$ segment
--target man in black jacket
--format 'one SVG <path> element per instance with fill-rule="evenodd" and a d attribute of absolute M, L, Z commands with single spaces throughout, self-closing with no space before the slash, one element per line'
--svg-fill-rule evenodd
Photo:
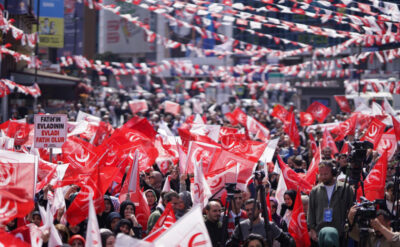
<path fill-rule="evenodd" d="M 206 213 L 206 217 L 205 224 L 207 228 L 212 244 L 215 247 L 223 246 L 223 234 L 222 223 L 220 222 L 221 210 L 221 204 L 217 201 L 209 201 L 205 208 Z"/>

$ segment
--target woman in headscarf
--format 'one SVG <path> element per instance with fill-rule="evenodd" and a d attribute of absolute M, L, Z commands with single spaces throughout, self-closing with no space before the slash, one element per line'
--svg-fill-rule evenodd
<path fill-rule="evenodd" d="M 288 227 L 291 219 L 292 213 L 293 208 L 297 193 L 295 190 L 287 190 L 284 194 L 284 203 L 282 206 L 282 208 L 280 214 L 283 218 L 284 222 L 286 223 L 286 227 Z"/>
<path fill-rule="evenodd" d="M 134 233 L 134 237 L 137 238 L 141 239 L 142 235 L 142 227 L 138 222 L 135 216 L 135 206 L 133 202 L 131 201 L 123 201 L 120 206 L 120 213 L 121 219 L 126 219 L 130 221 L 132 225 L 132 228 Z"/>
<path fill-rule="evenodd" d="M 155 191 L 151 189 L 149 189 L 144 192 L 144 193 L 146 197 L 148 204 L 149 207 L 151 212 L 154 212 L 157 206 L 157 197 Z"/>
<path fill-rule="evenodd" d="M 106 227 L 107 219 L 108 215 L 112 212 L 114 211 L 114 206 L 111 199 L 108 195 L 104 195 L 104 201 L 105 209 L 100 216 L 99 214 L 98 216 L 98 220 L 99 228 L 104 228 Z"/>

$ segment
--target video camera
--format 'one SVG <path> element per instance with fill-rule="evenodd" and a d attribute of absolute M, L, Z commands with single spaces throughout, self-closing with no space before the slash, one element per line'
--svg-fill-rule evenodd
<path fill-rule="evenodd" d="M 384 199 L 379 199 L 372 201 L 367 200 L 365 197 L 360 197 L 361 203 L 357 203 L 358 208 L 355 216 L 358 220 L 357 221 L 359 225 L 361 231 L 368 231 L 368 228 L 370 228 L 370 220 L 376 218 L 377 216 L 378 204 L 380 208 L 384 207 L 385 203 L 386 203 Z"/>
<path fill-rule="evenodd" d="M 373 148 L 373 144 L 371 142 L 365 141 L 355 141 L 350 145 L 352 146 L 352 150 L 348 158 L 348 162 L 350 163 L 350 175 L 349 184 L 354 185 L 358 184 L 358 183 L 361 179 L 361 175 L 362 169 L 366 159 L 367 151 L 369 148 Z"/>
<path fill-rule="evenodd" d="M 226 192 L 227 190 L 227 195 L 231 197 L 233 197 L 234 193 L 235 195 L 236 189 L 236 183 L 226 183 L 225 186 Z"/>

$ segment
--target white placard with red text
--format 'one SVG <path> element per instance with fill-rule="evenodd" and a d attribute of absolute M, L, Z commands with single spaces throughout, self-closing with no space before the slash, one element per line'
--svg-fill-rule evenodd
<path fill-rule="evenodd" d="M 54 114 L 50 115 L 34 115 L 34 127 L 35 125 L 34 134 L 34 148 L 61 148 L 63 144 L 66 140 L 67 132 L 67 116 L 63 114 Z"/>

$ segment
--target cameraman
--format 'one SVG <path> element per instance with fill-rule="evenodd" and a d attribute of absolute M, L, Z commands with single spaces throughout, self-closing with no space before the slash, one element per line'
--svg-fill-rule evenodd
<path fill-rule="evenodd" d="M 377 210 L 377 218 L 370 220 L 370 224 L 374 231 L 370 230 L 368 238 L 365 242 L 371 247 L 378 247 L 393 246 L 400 247 L 400 233 L 396 233 L 392 231 L 390 225 L 391 221 L 391 217 L 386 211 L 382 210 Z M 357 241 L 360 241 L 360 230 L 358 224 L 359 223 L 355 223 L 350 233 L 350 237 Z M 348 216 L 349 221 L 350 225 L 353 225 L 356 214 L 359 207 L 355 204 L 350 210 Z"/>
<path fill-rule="evenodd" d="M 235 247 L 240 245 L 250 234 L 255 233 L 261 235 L 266 240 L 267 236 L 265 229 L 264 220 L 261 215 L 261 204 L 257 202 L 253 199 L 250 199 L 245 202 L 245 211 L 247 212 L 248 218 L 240 223 L 235 229 L 233 234 L 226 244 L 229 247 Z M 275 223 L 271 222 L 269 224 L 270 234 L 273 240 L 276 240 L 280 242 L 282 246 L 286 246 L 288 247 L 295 246 L 295 243 L 292 237 L 286 233 L 282 232 L 282 231 Z M 254 214 L 252 213 L 254 209 Z"/>

